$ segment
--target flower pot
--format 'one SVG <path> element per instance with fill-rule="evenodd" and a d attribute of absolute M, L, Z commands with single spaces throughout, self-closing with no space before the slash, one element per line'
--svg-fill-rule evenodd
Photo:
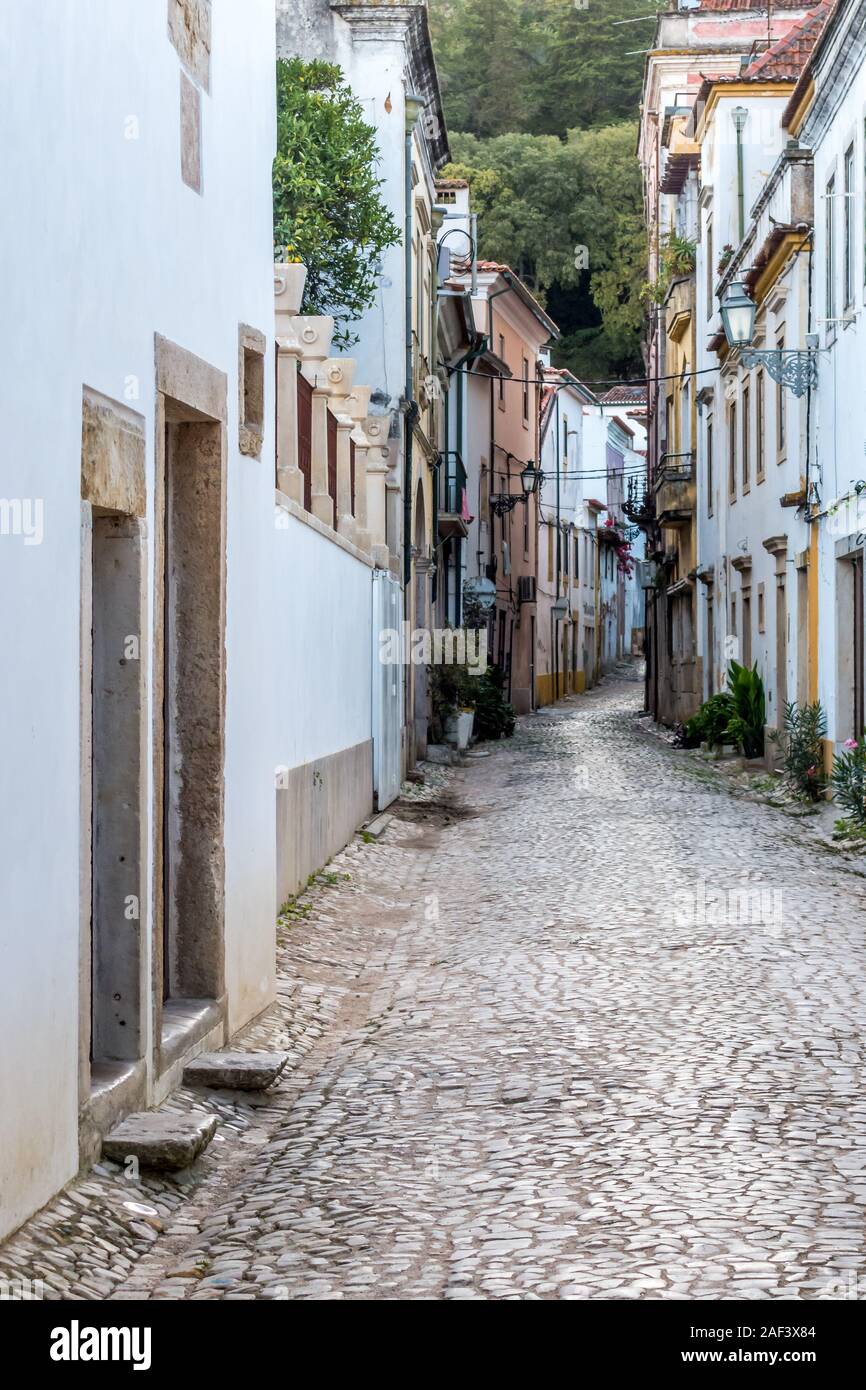
<path fill-rule="evenodd" d="M 467 747 L 471 738 L 474 721 L 474 710 L 459 710 L 455 715 L 450 716 L 445 725 L 445 734 L 446 740 L 460 751 L 464 751 Z"/>
<path fill-rule="evenodd" d="M 278 313 L 292 316 L 299 315 L 307 276 L 307 267 L 298 261 L 297 263 L 275 263 L 274 268 L 274 280 L 275 308 Z"/>

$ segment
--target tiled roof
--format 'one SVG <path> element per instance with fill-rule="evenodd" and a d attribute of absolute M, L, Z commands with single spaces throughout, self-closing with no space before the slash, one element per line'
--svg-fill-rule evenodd
<path fill-rule="evenodd" d="M 824 0 L 817 7 L 797 22 L 790 31 L 751 63 L 744 74 L 744 79 L 796 81 L 804 68 L 833 8 L 832 0 Z"/>
<path fill-rule="evenodd" d="M 701 0 L 697 10 L 686 12 L 692 14 L 707 12 L 743 12 L 754 11 L 766 13 L 766 0 L 762 4 L 757 0 Z M 773 0 L 773 9 L 778 11 L 804 9 L 803 0 Z"/>
<path fill-rule="evenodd" d="M 485 260 L 477 260 L 477 271 L 484 273 L 491 273 L 506 274 L 512 278 L 520 296 L 536 316 L 548 326 L 556 337 L 561 336 L 556 324 L 518 274 L 508 264 Z"/>
<path fill-rule="evenodd" d="M 646 389 L 625 384 L 613 387 L 599 397 L 602 404 L 645 404 L 646 398 Z"/>

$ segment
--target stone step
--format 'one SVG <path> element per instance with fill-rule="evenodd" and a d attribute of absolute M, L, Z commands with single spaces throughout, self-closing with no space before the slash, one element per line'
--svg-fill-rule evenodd
<path fill-rule="evenodd" d="M 365 832 L 376 839 L 380 838 L 393 818 L 391 814 L 387 812 L 382 812 L 364 826 Z"/>
<path fill-rule="evenodd" d="M 185 1115 L 156 1111 L 131 1114 L 111 1131 L 103 1140 L 102 1151 L 105 1158 L 123 1164 L 131 1157 L 136 1159 L 141 1167 L 166 1171 L 176 1171 L 190 1166 L 211 1142 L 216 1128 L 216 1117 L 205 1115 Z"/>
<path fill-rule="evenodd" d="M 272 1085 L 285 1068 L 288 1060 L 288 1052 L 260 1052 L 222 1051 L 200 1055 L 184 1069 L 183 1078 L 185 1085 L 248 1091 L 261 1091 Z"/>

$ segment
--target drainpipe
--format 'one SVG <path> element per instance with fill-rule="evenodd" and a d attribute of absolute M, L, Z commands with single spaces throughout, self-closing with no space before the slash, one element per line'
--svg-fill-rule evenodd
<path fill-rule="evenodd" d="M 736 132 L 737 160 L 738 212 L 738 243 L 742 242 L 745 230 L 745 200 L 743 150 L 742 134 L 749 113 L 745 107 L 738 106 L 733 109 L 731 113 Z"/>
<path fill-rule="evenodd" d="M 423 97 L 411 92 L 406 94 L 405 103 L 404 204 L 405 323 L 405 383 L 404 390 L 405 412 L 404 523 L 404 561 L 403 570 L 404 586 L 408 592 L 411 581 L 412 558 L 411 554 L 412 534 L 413 440 L 414 425 L 418 418 L 419 410 L 413 394 L 413 372 L 412 318 L 413 298 L 412 253 L 412 176 L 413 130 L 424 105 Z"/>

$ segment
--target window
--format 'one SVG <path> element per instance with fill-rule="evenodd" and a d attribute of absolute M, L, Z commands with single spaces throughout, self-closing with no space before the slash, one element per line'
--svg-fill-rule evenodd
<path fill-rule="evenodd" d="M 574 554 L 573 575 L 573 579 L 575 586 L 579 581 L 579 536 L 575 532 L 574 541 Z"/>
<path fill-rule="evenodd" d="M 764 431 L 765 419 L 765 375 L 761 369 L 756 376 L 756 476 L 759 483 L 763 481 L 765 469 Z"/>
<path fill-rule="evenodd" d="M 712 319 L 714 310 L 714 297 L 713 293 L 714 283 L 714 276 L 713 227 L 712 215 L 708 215 L 706 220 L 707 274 L 706 292 L 707 296 L 707 319 Z"/>
<path fill-rule="evenodd" d="M 777 462 L 782 462 L 785 456 L 786 440 L 786 421 L 785 414 L 786 406 L 785 389 L 782 384 L 777 384 L 776 391 L 776 428 Z M 777 333 L 776 346 L 779 351 L 785 350 L 785 328 L 783 324 Z"/>
<path fill-rule="evenodd" d="M 239 327 L 239 449 L 242 454 L 261 459 L 264 427 L 265 375 L 264 371 L 266 344 L 264 334 L 242 323 Z"/>
<path fill-rule="evenodd" d="M 757 591 L 758 607 L 758 629 L 759 633 L 765 633 L 765 586 L 763 582 L 758 585 Z"/>
<path fill-rule="evenodd" d="M 844 304 L 846 309 L 850 309 L 854 302 L 854 149 L 853 142 L 845 153 L 844 162 Z"/>
<path fill-rule="evenodd" d="M 498 389 L 498 399 L 500 407 L 504 409 L 504 376 L 500 374 Z M 498 355 L 503 364 L 505 361 L 505 339 L 503 334 L 499 334 L 498 345 Z"/>
<path fill-rule="evenodd" d="M 525 355 L 522 359 L 522 412 L 524 424 L 528 424 L 529 418 L 529 401 L 530 397 L 529 380 L 529 363 Z"/>
<path fill-rule="evenodd" d="M 833 326 L 830 322 L 836 315 L 835 280 L 835 176 L 829 180 L 826 189 L 825 209 L 826 263 L 825 302 L 828 333 L 832 334 Z"/>
<path fill-rule="evenodd" d="M 737 427 L 737 408 L 736 403 L 732 402 L 729 407 L 728 437 L 729 449 L 729 481 L 728 488 L 730 500 L 735 500 L 737 491 L 736 484 Z"/>
<path fill-rule="evenodd" d="M 554 579 L 554 540 L 553 527 L 548 521 L 547 525 L 548 539 L 548 582 L 552 583 Z"/>
<path fill-rule="evenodd" d="M 707 516 L 713 516 L 713 418 L 710 414 L 707 419 L 706 440 L 706 476 Z"/>
<path fill-rule="evenodd" d="M 745 381 L 742 392 L 742 446 L 741 450 L 742 458 L 742 489 L 744 493 L 750 490 L 750 429 L 751 421 L 750 398 L 750 384 Z"/>

